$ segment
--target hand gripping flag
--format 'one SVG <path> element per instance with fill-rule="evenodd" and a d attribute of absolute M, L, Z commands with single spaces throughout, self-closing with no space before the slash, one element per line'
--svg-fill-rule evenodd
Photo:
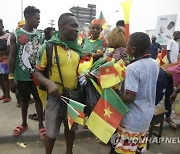
<path fill-rule="evenodd" d="M 91 114 L 86 123 L 86 124 L 91 131 L 102 141 L 105 143 L 107 143 L 117 128 L 120 123 L 122 119 L 123 115 L 127 113 L 129 109 L 128 108 L 123 102 L 120 98 L 115 92 L 112 88 L 106 88 L 108 89 L 104 89 L 100 99 L 99 100 L 93 110 Z"/>

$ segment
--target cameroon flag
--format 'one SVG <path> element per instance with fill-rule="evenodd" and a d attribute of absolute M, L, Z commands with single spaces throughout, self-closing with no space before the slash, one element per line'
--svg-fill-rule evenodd
<path fill-rule="evenodd" d="M 85 105 L 71 99 L 69 99 L 69 103 L 67 108 L 68 114 L 67 113 L 68 118 L 68 122 L 69 128 L 70 130 L 74 122 L 78 123 L 79 124 L 84 125 L 84 121 L 85 117 L 84 110 Z"/>
<path fill-rule="evenodd" d="M 106 21 L 102 12 L 101 10 L 99 17 L 100 20 L 102 25 L 106 24 Z"/>
<path fill-rule="evenodd" d="M 163 50 L 159 53 L 158 54 L 156 60 L 160 65 L 163 65 L 167 63 L 166 60 L 167 62 L 167 51 L 165 49 Z"/>
<path fill-rule="evenodd" d="M 118 73 L 114 67 L 114 63 L 112 62 L 108 62 L 106 63 L 101 66 L 100 67 L 100 76 L 99 80 L 100 78 L 100 82 L 102 89 L 111 87 L 119 83 L 120 81 L 119 76 L 118 78 Z"/>
<path fill-rule="evenodd" d="M 86 123 L 86 124 L 91 131 L 102 141 L 105 143 L 107 143 L 117 128 L 120 123 L 122 119 L 123 115 L 127 113 L 129 109 L 128 108 L 123 102 L 120 98 L 115 92 L 115 91 L 110 88 L 106 88 L 108 89 L 104 89 L 100 99 L 99 100 L 93 110 L 91 114 Z"/>

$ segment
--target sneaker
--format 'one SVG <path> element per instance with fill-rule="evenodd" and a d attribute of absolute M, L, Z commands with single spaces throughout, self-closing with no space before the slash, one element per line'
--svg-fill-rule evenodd
<path fill-rule="evenodd" d="M 84 125 L 82 129 L 83 129 L 84 133 L 85 132 L 89 130 L 87 126 L 88 125 Z"/>
<path fill-rule="evenodd" d="M 38 117 L 37 113 L 32 113 L 34 114 L 30 114 L 29 113 L 28 118 L 32 120 L 38 121 Z"/>

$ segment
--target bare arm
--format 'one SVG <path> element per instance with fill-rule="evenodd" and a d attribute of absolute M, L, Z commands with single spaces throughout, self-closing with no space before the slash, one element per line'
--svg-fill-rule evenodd
<path fill-rule="evenodd" d="M 88 57 L 92 57 L 96 59 L 98 59 L 103 56 L 101 53 L 96 53 L 88 52 L 84 52 L 83 56 Z"/>
<path fill-rule="evenodd" d="M 58 97 L 62 95 L 60 94 L 57 86 L 53 81 L 52 81 L 48 79 L 44 76 L 42 71 L 36 68 L 35 73 L 34 74 L 39 84 L 46 86 L 48 90 L 48 93 L 52 95 L 54 97 Z"/>
<path fill-rule="evenodd" d="M 162 48 L 160 44 L 159 43 L 158 53 L 161 52 Z"/>
<path fill-rule="evenodd" d="M 123 101 L 123 102 L 128 103 L 133 103 L 134 102 L 136 98 L 136 94 L 134 94 L 127 92 L 124 94 L 123 95 L 122 91 L 116 91 L 117 93 Z"/>
<path fill-rule="evenodd" d="M 170 64 L 171 63 L 172 63 L 170 59 L 170 50 L 167 50 L 167 58 Z"/>
<path fill-rule="evenodd" d="M 10 41 L 10 48 L 9 63 L 9 74 L 13 74 L 14 72 L 15 67 L 16 53 L 16 38 L 14 34 L 11 34 Z"/>
<path fill-rule="evenodd" d="M 177 96 L 177 95 L 180 91 L 180 84 L 173 92 L 170 97 L 170 102 L 173 103 Z"/>

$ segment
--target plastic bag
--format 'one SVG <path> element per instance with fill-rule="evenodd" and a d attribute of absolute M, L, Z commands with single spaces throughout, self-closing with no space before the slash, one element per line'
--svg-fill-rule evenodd
<path fill-rule="evenodd" d="M 87 83 L 86 87 L 85 85 L 86 100 L 86 106 L 87 106 L 86 110 L 86 114 L 89 115 L 90 115 L 90 114 L 98 101 L 100 97 L 100 95 L 96 89 L 93 85 L 91 81 L 89 80 Z"/>

